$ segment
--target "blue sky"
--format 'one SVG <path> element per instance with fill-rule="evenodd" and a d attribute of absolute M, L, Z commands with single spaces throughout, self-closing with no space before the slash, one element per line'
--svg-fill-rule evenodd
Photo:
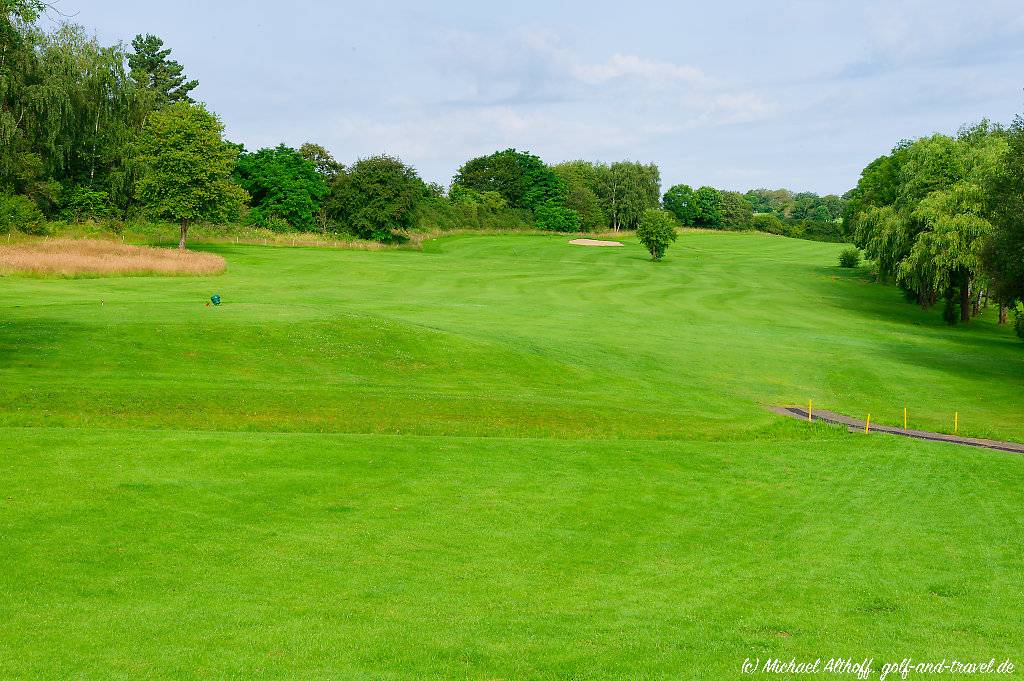
<path fill-rule="evenodd" d="M 413 164 L 425 179 L 446 184 L 464 159 L 512 146 L 532 151 L 550 163 L 572 159 L 654 161 L 661 167 L 664 188 L 678 182 L 740 190 L 764 186 L 840 194 L 854 185 L 863 166 L 904 138 L 949 131 L 984 117 L 1005 122 L 1024 109 L 1024 4 L 1011 0 L 834 2 L 513 2 L 269 2 L 265 0 L 157 3 L 110 0 L 60 0 L 58 7 L 70 20 L 95 30 L 103 42 L 129 41 L 137 32 L 159 34 L 200 85 L 195 94 L 223 118 L 229 137 L 250 147 L 318 141 L 344 162 L 385 151 Z"/>

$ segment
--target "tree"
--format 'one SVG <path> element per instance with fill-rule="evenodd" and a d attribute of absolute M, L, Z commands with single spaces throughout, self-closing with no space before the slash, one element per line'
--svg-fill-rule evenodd
<path fill-rule="evenodd" d="M 25 24 L 33 24 L 47 7 L 45 0 L 2 0 L 0 3 L 0 15 L 10 24 L 18 23 Z"/>
<path fill-rule="evenodd" d="M 58 87 L 62 98 L 50 102 L 50 106 L 65 107 L 69 115 L 61 121 L 51 119 L 47 126 L 46 142 L 41 149 L 47 175 L 60 179 L 67 195 L 73 194 L 76 186 L 85 186 L 91 191 L 104 192 L 123 208 L 128 205 L 131 196 L 133 171 L 128 162 L 130 144 L 138 132 L 149 109 L 147 99 L 124 71 L 124 54 L 120 47 L 103 47 L 80 26 L 65 25 L 43 39 L 40 48 L 40 74 L 50 87 Z"/>
<path fill-rule="evenodd" d="M 794 199 L 794 194 L 786 189 L 779 189 L 773 190 L 765 188 L 748 190 L 744 196 L 752 206 L 755 213 L 766 213 L 775 215 L 780 220 L 791 217 Z"/>
<path fill-rule="evenodd" d="M 686 226 L 690 226 L 694 224 L 695 217 L 694 192 L 692 188 L 685 184 L 676 184 L 664 193 L 663 202 L 664 208 L 673 214 L 682 225 Z"/>
<path fill-rule="evenodd" d="M 985 185 L 996 171 L 1006 145 L 1005 136 L 1001 129 L 983 121 L 980 125 L 961 129 L 956 137 L 936 135 L 900 144 L 891 155 L 876 160 L 866 168 L 847 205 L 847 219 L 852 227 L 854 240 L 875 263 L 882 278 L 893 276 L 909 297 L 926 307 L 933 305 L 940 297 L 959 299 L 961 322 L 970 321 L 972 296 L 977 296 L 981 252 L 989 239 L 991 227 L 984 210 Z"/>
<path fill-rule="evenodd" d="M 316 217 L 322 200 L 328 192 L 327 184 L 315 165 L 296 150 L 282 144 L 273 149 L 265 148 L 253 153 L 242 153 L 238 159 L 235 174 L 239 184 L 250 194 L 252 210 L 249 215 L 250 222 L 266 227 L 269 220 L 275 217 L 286 221 L 294 228 L 305 232 L 316 228 Z"/>
<path fill-rule="evenodd" d="M 223 140 L 223 126 L 215 116 L 200 105 L 178 102 L 150 114 L 138 142 L 139 162 L 143 172 L 137 184 L 137 194 L 148 213 L 155 217 L 178 222 L 180 226 L 179 248 L 185 248 L 188 228 L 195 220 L 222 221 L 236 214 L 249 195 L 232 181 L 232 172 L 238 156 L 238 149 Z"/>
<path fill-rule="evenodd" d="M 317 173 L 321 176 L 326 183 L 330 184 L 340 172 L 344 171 L 344 165 L 336 161 L 329 151 L 324 147 L 318 144 L 307 142 L 300 146 L 298 152 L 305 159 L 313 164 Z"/>
<path fill-rule="evenodd" d="M 545 165 L 538 156 L 510 148 L 490 155 L 472 159 L 464 164 L 453 179 L 453 184 L 483 192 L 492 191 L 499 193 L 508 203 L 509 207 L 533 209 L 537 206 L 552 201 L 564 204 L 566 192 L 565 186 L 551 168 Z"/>
<path fill-rule="evenodd" d="M 694 206 L 694 221 L 697 226 L 716 227 L 721 226 L 723 218 L 721 193 L 712 187 L 704 186 L 695 191 L 693 200 Z"/>
<path fill-rule="evenodd" d="M 600 181 L 598 195 L 602 202 L 604 210 L 610 217 L 613 229 L 636 229 L 640 219 L 646 209 L 658 209 L 660 197 L 660 173 L 656 165 L 624 161 L 614 163 L 609 166 L 598 166 Z"/>
<path fill-rule="evenodd" d="M 1018 115 L 1006 134 L 1007 147 L 997 167 L 984 183 L 985 199 L 985 213 L 992 226 L 990 237 L 983 247 L 980 255 L 984 270 L 990 281 L 993 296 L 1000 306 L 1000 323 L 1006 323 L 1006 310 L 1024 299 L 1024 118 Z"/>
<path fill-rule="evenodd" d="M 721 204 L 722 224 L 727 227 L 741 229 L 748 229 L 752 227 L 753 207 L 740 193 L 724 190 L 721 194 Z"/>
<path fill-rule="evenodd" d="M 333 195 L 331 209 L 334 217 L 347 224 L 359 238 L 389 241 L 395 240 L 397 231 L 406 230 L 411 227 L 416 208 L 427 192 L 427 188 L 414 169 L 395 157 L 381 155 L 357 161 L 348 172 L 339 174 L 332 188 Z"/>
<path fill-rule="evenodd" d="M 598 231 L 607 227 L 607 217 L 596 194 L 590 187 L 575 182 L 569 184 L 566 199 L 566 207 L 578 215 L 578 228 L 583 231 Z"/>
<path fill-rule="evenodd" d="M 198 86 L 198 81 L 187 79 L 183 72 L 183 66 L 177 62 L 168 58 L 172 50 L 163 48 L 164 42 L 156 36 L 149 34 L 143 36 L 138 34 L 132 41 L 133 53 L 127 56 L 133 79 L 153 92 L 157 109 L 175 102 L 193 103 L 189 93 Z"/>
<path fill-rule="evenodd" d="M 120 47 L 103 47 L 80 27 L 66 23 L 48 35 L 18 18 L 34 16 L 37 8 L 31 3 L 19 3 L 0 14 L 0 188 L 29 196 L 50 214 L 61 206 L 61 194 L 71 195 L 79 184 L 104 194 L 124 208 L 132 192 L 127 165 L 127 145 L 141 127 L 145 99 L 124 73 L 124 54 Z"/>
<path fill-rule="evenodd" d="M 552 166 L 554 171 L 567 187 L 566 206 L 578 214 L 582 231 L 596 231 L 608 227 L 608 217 L 596 192 L 599 185 L 598 173 L 594 164 L 586 161 L 572 161 Z"/>
<path fill-rule="evenodd" d="M 666 210 L 647 209 L 643 214 L 637 227 L 636 234 L 640 243 L 648 249 L 654 261 L 658 261 L 662 259 L 669 245 L 677 240 L 675 216 Z"/>

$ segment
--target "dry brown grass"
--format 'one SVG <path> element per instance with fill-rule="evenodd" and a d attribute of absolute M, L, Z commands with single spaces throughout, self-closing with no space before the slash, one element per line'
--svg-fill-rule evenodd
<path fill-rule="evenodd" d="M 63 277 L 117 275 L 210 275 L 222 273 L 226 266 L 225 259 L 217 255 L 186 250 L 168 249 L 129 245 L 112 241 L 58 239 L 26 242 L 0 246 L 0 274 L 18 273 L 40 276 L 56 276 Z"/>

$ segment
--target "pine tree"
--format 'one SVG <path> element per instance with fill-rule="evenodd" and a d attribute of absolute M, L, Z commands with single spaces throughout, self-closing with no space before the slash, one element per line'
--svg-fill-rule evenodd
<path fill-rule="evenodd" d="M 161 108 L 168 104 L 179 102 L 194 103 L 188 93 L 198 86 L 198 80 L 188 80 L 183 71 L 183 66 L 176 61 L 168 59 L 172 49 L 164 49 L 162 40 L 156 36 L 149 34 L 143 36 L 138 34 L 132 42 L 134 53 L 127 56 L 134 80 L 153 91 L 155 98 L 155 108 Z"/>

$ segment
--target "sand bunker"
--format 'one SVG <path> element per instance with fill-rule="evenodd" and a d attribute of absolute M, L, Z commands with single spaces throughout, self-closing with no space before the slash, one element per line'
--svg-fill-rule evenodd
<path fill-rule="evenodd" d="M 621 242 L 614 241 L 596 240 L 592 239 L 582 238 L 572 240 L 568 243 L 575 245 L 592 246 L 624 246 Z"/>

